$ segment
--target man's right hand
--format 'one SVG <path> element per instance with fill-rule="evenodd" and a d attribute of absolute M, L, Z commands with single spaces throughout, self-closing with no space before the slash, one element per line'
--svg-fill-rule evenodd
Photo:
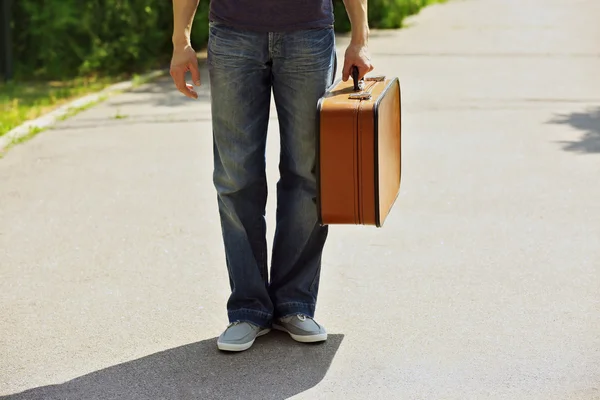
<path fill-rule="evenodd" d="M 193 86 L 186 83 L 185 78 L 186 71 L 190 71 L 194 85 L 199 86 L 201 83 L 197 57 L 196 53 L 190 44 L 187 44 L 182 46 L 175 46 L 172 57 L 170 69 L 170 73 L 178 90 L 187 97 L 197 99 L 198 95 Z"/>

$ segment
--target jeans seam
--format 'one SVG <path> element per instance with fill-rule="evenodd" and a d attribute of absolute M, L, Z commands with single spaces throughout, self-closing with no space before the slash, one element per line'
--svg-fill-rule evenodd
<path fill-rule="evenodd" d="M 247 314 L 253 314 L 262 317 L 266 317 L 268 318 L 272 316 L 272 313 L 270 313 L 263 311 L 245 308 L 238 308 L 240 309 L 230 310 L 229 309 L 229 313 L 234 314 L 238 313 L 242 314 L 246 313 Z"/>
<path fill-rule="evenodd" d="M 308 306 L 310 307 L 315 305 L 315 303 L 299 302 L 285 302 L 287 303 L 282 303 L 277 305 L 278 308 L 289 306 L 287 307 L 300 306 Z"/>

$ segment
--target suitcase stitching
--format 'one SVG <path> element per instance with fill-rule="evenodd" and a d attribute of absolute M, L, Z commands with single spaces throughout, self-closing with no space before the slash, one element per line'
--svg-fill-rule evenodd
<path fill-rule="evenodd" d="M 359 182 L 358 191 L 359 205 L 358 224 L 362 224 L 364 220 L 364 210 L 363 187 L 363 155 L 362 146 L 363 126 L 362 122 L 361 113 L 363 101 L 361 99 L 358 104 L 357 111 L 357 126 L 358 134 L 357 132 L 358 162 L 358 184 Z"/>
<path fill-rule="evenodd" d="M 357 106 L 353 110 L 355 121 L 353 125 L 353 144 L 354 146 L 353 153 L 358 156 L 354 157 L 353 155 L 353 166 L 355 179 L 354 180 L 354 220 L 355 224 L 360 224 L 360 184 L 359 179 L 360 164 L 358 160 L 358 157 L 360 146 L 358 142 L 359 140 L 358 123 L 359 118 L 358 117 L 360 101 Z"/>
<path fill-rule="evenodd" d="M 357 224 L 365 224 L 365 219 L 364 198 L 365 194 L 363 188 L 363 163 L 362 138 L 364 130 L 364 125 L 360 116 L 360 113 L 363 108 L 362 106 L 370 99 L 359 99 L 356 116 L 357 118 L 357 137 L 358 157 L 357 155 L 358 163 L 358 196 L 359 211 Z M 375 80 L 367 87 L 363 89 L 364 92 L 371 93 L 379 81 Z"/>

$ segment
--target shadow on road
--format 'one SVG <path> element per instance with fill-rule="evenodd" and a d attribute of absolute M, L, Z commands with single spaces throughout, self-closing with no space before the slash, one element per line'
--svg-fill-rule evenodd
<path fill-rule="evenodd" d="M 64 130 L 101 129 L 107 129 L 131 125 L 156 124 L 164 124 L 189 123 L 212 122 L 211 115 L 204 115 L 197 116 L 193 114 L 180 112 L 176 114 L 158 115 L 146 115 L 124 116 L 123 118 L 93 117 L 87 117 L 65 122 L 52 127 L 51 129 L 60 131 Z"/>
<path fill-rule="evenodd" d="M 194 86 L 194 90 L 198 93 L 198 99 L 193 100 L 188 98 L 178 91 L 171 76 L 167 73 L 159 78 L 128 91 L 130 93 L 146 94 L 145 99 L 141 100 L 137 98 L 134 100 L 119 100 L 111 101 L 112 105 L 120 107 L 130 105 L 146 105 L 157 106 L 178 107 L 194 101 L 210 102 L 209 74 L 206 65 L 206 61 L 201 59 L 199 62 L 199 67 L 201 82 L 201 86 Z M 186 82 L 191 85 L 192 82 L 191 73 L 186 72 Z"/>
<path fill-rule="evenodd" d="M 598 108 L 579 113 L 573 113 L 559 116 L 550 122 L 556 124 L 566 124 L 585 132 L 580 140 L 576 141 L 567 141 L 559 142 L 564 145 L 564 150 L 582 153 L 600 153 L 600 106 Z"/>
<path fill-rule="evenodd" d="M 1 396 L 0 400 L 96 400 L 187 399 L 237 399 L 283 400 L 312 388 L 323 379 L 343 339 L 343 335 L 330 335 L 327 342 L 319 344 L 302 344 L 295 342 L 286 334 L 277 331 L 273 331 L 267 335 L 258 339 L 250 350 L 239 353 L 223 353 L 216 349 L 216 338 L 171 349 L 85 375 L 62 384 L 35 388 L 15 395 Z"/>

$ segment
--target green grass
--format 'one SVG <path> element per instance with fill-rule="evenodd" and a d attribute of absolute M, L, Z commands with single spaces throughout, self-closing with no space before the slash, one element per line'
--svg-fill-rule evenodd
<path fill-rule="evenodd" d="M 27 134 L 18 138 L 14 139 L 6 146 L 2 149 L 0 149 L 0 158 L 1 160 L 4 156 L 12 147 L 25 142 L 30 139 L 36 136 L 36 135 L 41 132 L 45 129 L 35 126 L 31 126 Z"/>
<path fill-rule="evenodd" d="M 70 107 L 65 114 L 59 117 L 58 119 L 62 121 L 67 119 L 81 112 L 82 111 L 86 110 L 107 99 L 106 95 L 102 96 L 100 96 L 97 100 L 93 101 L 90 102 L 82 106 L 78 107 Z"/>
<path fill-rule="evenodd" d="M 18 82 L 0 83 L 0 137 L 14 128 L 25 122 L 39 117 L 73 100 L 88 94 L 95 93 L 116 82 L 120 81 L 123 77 L 115 77 L 111 78 L 81 78 L 68 81 L 52 82 Z"/>
<path fill-rule="evenodd" d="M 116 115 L 113 117 L 116 119 L 124 119 L 128 117 L 127 115 L 123 114 L 119 111 L 117 111 Z"/>
<path fill-rule="evenodd" d="M 39 133 L 43 131 L 45 129 L 38 127 L 34 126 L 29 128 L 29 132 L 25 135 L 16 139 L 12 140 L 10 144 L 14 145 L 22 143 L 37 135 Z"/>

